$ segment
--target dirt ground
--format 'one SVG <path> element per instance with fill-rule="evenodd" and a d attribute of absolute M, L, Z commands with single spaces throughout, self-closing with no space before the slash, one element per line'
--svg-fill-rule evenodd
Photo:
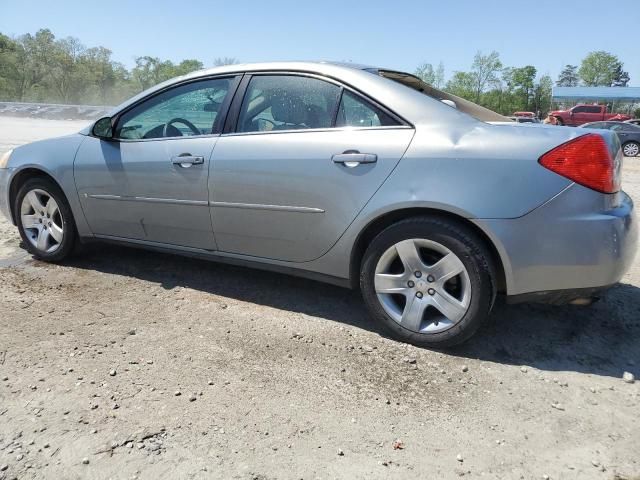
<path fill-rule="evenodd" d="M 16 229 L 2 218 L 0 230 L 0 478 L 217 479 L 441 479 L 458 478 L 509 479 L 638 479 L 640 475 L 640 381 L 626 383 L 622 378 L 624 371 L 640 375 L 640 257 L 620 284 L 590 308 L 498 304 L 490 324 L 465 346 L 445 353 L 424 350 L 385 338 L 370 322 L 357 292 L 276 274 L 124 248 L 93 246 L 82 256 L 58 266 L 32 260 L 20 248 Z M 77 130 L 82 123 L 0 118 L 0 149 L 33 139 Z M 626 159 L 623 187 L 640 201 L 640 159 Z"/>

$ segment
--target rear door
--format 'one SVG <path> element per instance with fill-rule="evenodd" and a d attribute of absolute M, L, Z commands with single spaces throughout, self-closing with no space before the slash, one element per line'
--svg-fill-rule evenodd
<path fill-rule="evenodd" d="M 329 250 L 392 171 L 408 147 L 414 132 L 413 128 L 383 107 L 334 81 L 304 74 L 262 74 L 246 77 L 231 109 L 229 131 L 221 136 L 214 151 L 210 178 L 211 212 L 219 251 L 296 262 L 310 261 L 319 257 Z"/>

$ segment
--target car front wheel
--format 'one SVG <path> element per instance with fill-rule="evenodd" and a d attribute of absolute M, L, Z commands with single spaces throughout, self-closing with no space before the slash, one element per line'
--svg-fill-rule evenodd
<path fill-rule="evenodd" d="M 496 295 L 494 268 L 491 261 L 491 257 L 481 239 L 468 228 L 446 219 L 426 217 L 416 217 L 400 221 L 383 230 L 371 243 L 365 253 L 361 270 L 360 283 L 364 299 L 371 314 L 380 323 L 397 339 L 420 346 L 443 348 L 462 343 L 475 333 L 488 317 Z"/>
<path fill-rule="evenodd" d="M 33 178 L 26 181 L 19 190 L 15 200 L 14 208 L 15 216 L 21 237 L 26 248 L 30 253 L 39 259 L 53 262 L 62 260 L 73 250 L 76 234 L 75 223 L 68 203 L 64 195 L 58 186 L 50 180 L 43 178 Z"/>

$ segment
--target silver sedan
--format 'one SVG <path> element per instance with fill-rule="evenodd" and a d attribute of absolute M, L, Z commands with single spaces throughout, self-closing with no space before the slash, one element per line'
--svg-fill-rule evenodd
<path fill-rule="evenodd" d="M 511 301 L 588 302 L 598 291 L 617 282 L 629 267 L 636 251 L 637 233 L 632 201 L 620 188 L 622 152 L 614 132 L 514 124 L 487 109 L 432 88 L 411 74 L 386 69 L 337 64 L 296 62 L 228 66 L 202 71 L 168 81 L 134 97 L 78 134 L 22 146 L 0 157 L 0 209 L 20 230 L 24 247 L 38 259 L 57 262 L 67 258 L 77 244 L 93 240 L 110 241 L 310 277 L 361 290 L 372 317 L 398 339 L 423 346 L 446 347 L 467 340 L 486 320 L 499 293 Z"/>

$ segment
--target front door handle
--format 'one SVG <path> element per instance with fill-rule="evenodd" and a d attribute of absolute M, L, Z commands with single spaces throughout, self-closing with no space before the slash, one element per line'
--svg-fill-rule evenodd
<path fill-rule="evenodd" d="M 340 163 L 344 165 L 349 168 L 353 168 L 361 164 L 368 164 L 377 162 L 377 154 L 361 153 L 354 150 L 350 150 L 344 152 L 340 154 L 335 154 L 331 157 L 334 163 Z"/>
<path fill-rule="evenodd" d="M 184 153 L 179 155 L 172 157 L 172 163 L 179 165 L 184 168 L 188 168 L 194 165 L 204 164 L 204 156 L 194 156 L 189 153 Z"/>

